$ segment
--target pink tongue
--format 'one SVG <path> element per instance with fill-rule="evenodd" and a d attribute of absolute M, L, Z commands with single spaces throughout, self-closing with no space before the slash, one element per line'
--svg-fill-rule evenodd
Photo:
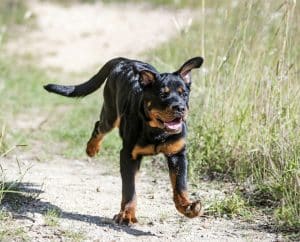
<path fill-rule="evenodd" d="M 170 129 L 175 130 L 180 128 L 181 126 L 181 122 L 179 121 L 172 121 L 170 122 L 165 122 L 165 126 Z"/>

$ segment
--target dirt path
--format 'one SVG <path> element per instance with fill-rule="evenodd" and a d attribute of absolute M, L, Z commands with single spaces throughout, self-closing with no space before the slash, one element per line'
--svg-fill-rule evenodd
<path fill-rule="evenodd" d="M 141 52 L 147 50 L 168 39 L 179 31 L 189 25 L 196 14 L 189 10 L 175 11 L 167 11 L 163 9 L 153 9 L 146 5 L 128 4 L 117 4 L 105 5 L 100 3 L 92 4 L 85 4 L 79 3 L 66 7 L 47 2 L 35 1 L 30 1 L 30 10 L 28 16 L 36 17 L 37 28 L 30 32 L 26 27 L 18 34 L 19 38 L 8 44 L 7 49 L 14 53 L 33 56 L 38 58 L 40 66 L 47 69 L 60 70 L 64 72 L 70 72 L 81 73 L 85 71 L 98 69 L 103 62 L 117 56 L 125 56 L 131 58 L 135 58 Z"/>
<path fill-rule="evenodd" d="M 98 158 L 91 162 L 84 160 L 69 160 L 49 154 L 49 162 L 40 162 L 35 157 L 32 150 L 28 150 L 17 156 L 13 155 L 1 161 L 3 167 L 9 175 L 8 179 L 16 177 L 18 168 L 15 160 L 19 159 L 23 167 L 32 166 L 24 176 L 22 187 L 31 191 L 39 193 L 38 197 L 25 200 L 16 209 L 8 205 L 6 209 L 11 215 L 13 219 L 11 223 L 12 228 L 21 228 L 29 241 L 64 241 L 68 240 L 107 241 L 124 241 L 130 239 L 136 239 L 140 241 L 216 241 L 276 241 L 276 235 L 266 232 L 257 224 L 251 224 L 237 220 L 231 220 L 211 218 L 198 218 L 191 220 L 184 218 L 177 213 L 173 204 L 171 188 L 167 175 L 154 166 L 143 167 L 137 183 L 138 205 L 137 215 L 140 223 L 133 227 L 119 226 L 113 223 L 111 219 L 114 214 L 118 212 L 121 198 L 121 180 L 117 168 Z M 22 38 L 10 43 L 7 47 L 10 52 L 21 54 L 32 54 L 43 68 L 59 68 L 63 73 L 76 72 L 81 73 L 92 69 L 100 63 L 114 56 L 119 55 L 134 57 L 143 51 L 154 46 L 176 34 L 177 30 L 174 24 L 174 17 L 179 22 L 187 24 L 190 14 L 187 10 L 180 12 L 173 12 L 157 9 L 150 9 L 145 6 L 126 5 L 79 4 L 66 8 L 44 2 L 31 1 L 31 10 L 37 21 L 37 28 L 31 32 L 23 32 Z M 198 188 L 190 189 L 196 197 L 200 196 L 205 199 L 215 196 L 222 196 L 223 192 L 208 183 L 201 183 Z M 52 213 L 53 223 L 47 222 L 47 211 L 55 211 L 55 217 Z M 15 48 L 18 46 L 26 46 L 26 48 Z"/>
<path fill-rule="evenodd" d="M 232 220 L 209 218 L 198 218 L 190 220 L 177 214 L 171 198 L 171 187 L 166 174 L 158 171 L 158 167 L 142 167 L 141 172 L 137 181 L 138 213 L 139 224 L 133 227 L 119 226 L 113 223 L 112 216 L 119 211 L 121 191 L 121 182 L 118 170 L 102 160 L 89 163 L 81 160 L 66 160 L 59 157 L 52 157 L 51 161 L 44 163 L 33 162 L 33 166 L 29 170 L 24 179 L 24 189 L 43 192 L 37 198 L 23 203 L 17 213 L 13 213 L 16 219 L 14 226 L 22 227 L 32 241 L 56 241 L 65 240 L 71 234 L 82 233 L 83 238 L 89 241 L 123 241 L 127 239 L 137 239 L 141 241 L 157 241 L 162 239 L 166 241 L 258 241 L 272 241 L 276 240 L 276 235 L 263 231 L 257 224 L 253 225 L 237 220 Z M 200 190 L 194 189 L 194 196 L 200 196 L 206 198 L 214 196 L 222 196 L 222 192 L 216 189 L 210 184 L 203 183 Z M 44 214 L 49 211 L 59 211 L 59 221 L 57 225 L 48 225 Z M 15 162 L 10 161 L 10 165 L 5 168 L 14 171 L 18 170 Z M 14 178 L 13 172 L 9 174 Z M 6 210 L 11 211 L 10 206 Z"/>

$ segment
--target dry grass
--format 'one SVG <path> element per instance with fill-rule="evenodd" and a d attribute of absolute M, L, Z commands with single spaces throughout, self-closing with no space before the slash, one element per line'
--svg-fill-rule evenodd
<path fill-rule="evenodd" d="M 300 172 L 299 168 L 300 146 L 300 96 L 299 67 L 300 59 L 298 22 L 300 14 L 299 8 L 294 1 L 251 1 L 247 2 L 239 1 L 224 1 L 217 7 L 213 9 L 202 8 L 205 15 L 200 22 L 195 23 L 188 31 L 181 31 L 179 37 L 164 45 L 155 52 L 152 59 L 163 69 L 169 70 L 180 65 L 182 61 L 195 55 L 204 55 L 205 59 L 204 67 L 194 77 L 191 106 L 189 146 L 190 174 L 195 180 L 208 175 L 212 178 L 218 178 L 225 177 L 244 184 L 254 186 L 256 190 L 266 191 L 274 201 L 274 218 L 282 229 L 299 229 L 300 225 Z"/>

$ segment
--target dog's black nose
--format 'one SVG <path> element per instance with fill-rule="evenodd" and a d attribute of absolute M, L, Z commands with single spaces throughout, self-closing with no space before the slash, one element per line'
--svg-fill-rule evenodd
<path fill-rule="evenodd" d="M 173 111 L 176 111 L 182 113 L 185 111 L 185 106 L 178 104 L 180 105 L 176 105 L 172 106 Z"/>

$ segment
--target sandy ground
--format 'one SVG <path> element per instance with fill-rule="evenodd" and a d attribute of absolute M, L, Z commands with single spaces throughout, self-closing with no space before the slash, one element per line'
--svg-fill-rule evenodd
<path fill-rule="evenodd" d="M 32 166 L 27 172 L 23 180 L 23 187 L 39 194 L 38 197 L 22 202 L 17 212 L 7 204 L 6 208 L 12 217 L 12 226 L 23 228 L 30 241 L 72 241 L 76 239 L 90 241 L 122 241 L 134 239 L 141 241 L 271 241 L 277 240 L 277 235 L 263 230 L 264 221 L 253 224 L 236 220 L 229 220 L 221 218 L 205 217 L 190 220 L 183 217 L 177 213 L 173 204 L 171 188 L 168 179 L 168 175 L 155 166 L 143 167 L 137 183 L 138 205 L 137 217 L 140 223 L 132 227 L 120 226 L 113 223 L 112 218 L 119 210 L 121 195 L 121 181 L 117 168 L 98 157 L 94 161 L 82 160 L 68 160 L 53 154 L 46 154 L 50 157 L 47 162 L 41 162 L 35 155 L 38 150 L 30 149 L 21 152 L 12 153 L 9 157 L 2 159 L 1 164 L 10 178 L 14 178 L 18 169 L 16 158 L 20 161 L 22 168 Z M 136 57 L 140 53 L 168 39 L 179 31 L 173 20 L 187 24 L 192 13 L 187 10 L 177 12 L 158 9 L 151 9 L 145 6 L 126 5 L 78 4 L 66 7 L 43 2 L 31 1 L 31 13 L 36 17 L 37 26 L 32 32 L 22 28 L 18 38 L 7 46 L 8 51 L 19 55 L 30 54 L 45 69 L 58 68 L 65 73 L 76 72 L 80 73 L 91 69 L 108 59 L 115 56 L 123 56 Z M 223 192 L 219 190 L 209 183 L 201 183 L 197 188 L 190 189 L 194 196 L 206 199 L 216 196 L 222 196 Z M 45 220 L 45 214 L 47 210 L 59 211 L 58 225 L 50 226 Z M 39 128 L 40 122 L 30 124 L 29 128 L 33 130 Z M 37 144 L 34 148 L 38 149 L 46 144 Z M 22 123 L 19 128 L 24 129 L 26 124 Z"/>
<path fill-rule="evenodd" d="M 150 166 L 142 167 L 137 183 L 138 208 L 137 213 L 139 223 L 131 227 L 115 225 L 112 218 L 119 210 L 121 195 L 121 180 L 117 169 L 110 165 L 104 160 L 89 162 L 82 160 L 69 160 L 53 156 L 50 162 L 40 163 L 30 158 L 31 167 L 26 174 L 23 180 L 24 188 L 32 191 L 41 192 L 37 199 L 33 199 L 23 203 L 17 213 L 12 212 L 15 219 L 15 226 L 22 227 L 32 241 L 60 241 L 66 239 L 66 233 L 82 233 L 86 241 L 123 241 L 129 239 L 138 239 L 138 241 L 267 241 L 276 241 L 276 235 L 263 230 L 264 221 L 252 224 L 236 220 L 229 220 L 221 218 L 207 217 L 188 219 L 178 214 L 173 204 L 171 188 L 167 174 L 160 172 L 159 168 Z M 190 189 L 194 197 L 200 197 L 206 200 L 212 197 L 223 196 L 223 192 L 216 189 L 210 183 L 200 183 L 200 189 Z M 48 209 L 59 211 L 59 224 L 54 226 L 47 225 L 44 215 Z M 13 171 L 17 171 L 17 164 L 11 160 L 8 166 L 8 159 L 3 168 Z M 20 158 L 26 162 L 26 157 Z M 6 210 L 11 211 L 9 205 Z M 13 173 L 9 175 L 14 177 Z"/>
<path fill-rule="evenodd" d="M 14 42 L 10 42 L 6 48 L 13 53 L 33 56 L 38 58 L 41 67 L 61 70 L 65 72 L 73 72 L 78 73 L 92 69 L 98 69 L 103 62 L 117 56 L 125 56 L 131 58 L 135 58 L 141 51 L 145 51 L 168 39 L 182 29 L 188 27 L 193 19 L 197 14 L 193 11 L 189 10 L 173 11 L 167 11 L 163 9 L 152 8 L 146 5 L 126 4 L 118 5 L 114 4 L 108 5 L 104 5 L 100 3 L 94 4 L 73 4 L 68 7 L 64 7 L 47 2 L 30 1 L 30 10 L 27 15 L 36 18 L 36 29 L 24 28 L 21 33 L 18 33 Z"/>

